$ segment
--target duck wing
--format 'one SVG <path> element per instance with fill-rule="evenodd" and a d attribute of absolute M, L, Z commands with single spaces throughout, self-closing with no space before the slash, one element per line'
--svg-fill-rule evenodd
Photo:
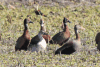
<path fill-rule="evenodd" d="M 22 36 L 18 38 L 16 42 L 16 46 L 14 47 L 18 48 L 21 48 L 24 44 L 26 40 L 23 36 Z"/>

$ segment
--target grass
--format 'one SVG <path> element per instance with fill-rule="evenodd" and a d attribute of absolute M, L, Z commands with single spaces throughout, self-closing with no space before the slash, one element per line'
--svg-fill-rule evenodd
<path fill-rule="evenodd" d="M 24 26 L 23 25 L 23 20 L 28 16 L 26 15 L 30 15 L 31 19 L 34 23 L 35 24 L 28 24 L 29 28 L 29 32 L 31 37 L 33 37 L 38 34 L 38 33 L 40 29 L 39 20 L 40 22 L 40 16 L 36 16 L 34 12 L 34 8 L 27 8 L 23 6 L 19 8 L 14 9 L 9 9 L 5 6 L 0 5 L 0 31 L 2 36 L 1 36 L 2 38 L 0 42 L 0 63 L 1 67 L 5 67 L 7 66 L 12 67 L 10 66 L 16 67 L 14 66 L 21 67 L 29 67 L 33 66 L 42 67 L 40 66 L 45 67 L 45 66 L 48 67 L 69 67 L 67 66 L 74 67 L 92 67 L 90 66 L 96 67 L 100 66 L 100 55 L 99 51 L 94 50 L 95 47 L 96 49 L 95 38 L 95 37 L 100 28 L 99 25 L 100 25 L 99 21 L 100 23 L 99 17 L 100 19 L 100 7 L 99 5 L 93 6 L 88 6 L 84 5 L 77 7 L 72 7 L 68 6 L 64 7 L 57 6 L 59 5 L 53 7 L 47 6 L 48 7 L 42 6 L 39 8 L 42 12 L 48 16 L 49 17 L 41 17 L 44 19 L 46 27 L 46 31 L 51 35 L 51 37 L 57 33 L 57 32 L 62 31 L 61 26 L 63 18 L 64 17 L 69 18 L 69 20 L 73 23 L 68 24 L 71 34 L 71 38 L 69 39 L 73 39 L 75 38 L 74 29 L 73 29 L 75 24 L 77 24 L 81 25 L 87 29 L 84 31 L 80 31 L 80 36 L 82 41 L 82 45 L 83 47 L 82 51 L 73 53 L 74 54 L 68 55 L 54 55 L 54 51 L 61 46 L 53 44 L 52 45 L 48 45 L 48 48 L 46 53 L 37 53 L 35 52 L 31 53 L 30 51 L 26 51 L 16 52 L 14 50 L 16 42 L 16 41 L 20 35 L 21 36 L 23 33 Z M 99 1 L 95 3 L 98 4 L 100 3 Z M 52 10 L 53 14 L 50 13 Z"/>

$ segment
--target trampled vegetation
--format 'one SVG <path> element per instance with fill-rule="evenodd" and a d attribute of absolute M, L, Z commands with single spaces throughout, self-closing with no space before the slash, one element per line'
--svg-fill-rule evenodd
<path fill-rule="evenodd" d="M 47 17 L 42 17 L 44 20 L 46 28 L 46 30 L 51 36 L 51 37 L 60 31 L 62 31 L 61 27 L 63 19 L 63 17 L 69 18 L 69 20 L 73 23 L 68 24 L 71 34 L 70 40 L 75 38 L 74 27 L 75 23 L 76 24 L 82 25 L 85 29 L 85 31 L 80 31 L 80 35 L 82 43 L 82 49 L 80 52 L 76 52 L 70 55 L 54 55 L 55 50 L 60 47 L 59 45 L 55 44 L 48 45 L 46 53 L 39 53 L 27 51 L 15 52 L 15 46 L 17 38 L 23 34 L 23 28 L 24 30 L 23 22 L 27 15 L 30 15 L 31 20 L 35 23 L 33 24 L 28 24 L 29 28 L 29 32 L 31 37 L 33 37 L 38 34 L 38 33 L 40 29 L 40 25 L 39 23 L 41 16 L 36 16 L 34 12 L 34 8 L 33 7 L 31 8 L 23 6 L 23 5 L 19 8 L 20 7 L 13 9 L 7 8 L 6 6 L 0 5 L 0 32 L 2 36 L 1 35 L 0 48 L 0 63 L 1 67 L 11 66 L 15 67 L 15 66 L 19 67 L 34 66 L 38 66 L 54 67 L 52 66 L 59 67 L 65 67 L 69 66 L 74 67 L 88 67 L 92 66 L 95 67 L 99 67 L 100 65 L 100 52 L 96 50 L 95 37 L 98 31 L 99 33 L 100 31 L 100 19 L 99 21 L 100 15 L 100 6 L 99 4 L 100 2 L 96 2 L 96 5 L 92 6 L 87 6 L 86 3 L 84 3 L 78 6 L 68 6 L 64 7 L 58 6 L 59 5 L 53 7 L 47 6 L 40 6 L 39 8 L 43 13 L 47 15 Z M 19 5 L 19 3 L 14 4 L 17 5 Z"/>

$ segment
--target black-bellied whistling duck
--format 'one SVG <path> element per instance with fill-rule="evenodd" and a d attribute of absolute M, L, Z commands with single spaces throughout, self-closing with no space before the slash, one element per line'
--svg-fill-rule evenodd
<path fill-rule="evenodd" d="M 43 36 L 43 37 L 46 41 L 46 43 L 48 43 L 50 39 L 50 34 L 49 36 L 47 32 L 46 34 L 44 27 L 44 23 L 43 19 L 40 19 L 40 26 L 41 24 L 40 32 L 42 29 L 42 32 L 44 32 L 42 36 Z M 38 38 L 37 40 L 38 36 L 37 34 L 36 36 L 31 39 L 31 44 L 34 44 L 38 42 Z"/>
<path fill-rule="evenodd" d="M 37 4 L 37 10 L 36 8 L 35 12 L 36 15 L 40 15 L 46 17 L 47 17 L 47 16 L 43 14 L 39 9 L 38 11 L 38 6 Z"/>
<path fill-rule="evenodd" d="M 69 29 L 67 25 L 68 21 L 70 23 L 72 22 L 70 21 L 66 18 L 64 17 L 63 21 L 64 27 L 63 31 L 56 34 L 55 34 L 49 42 L 51 43 L 49 44 L 55 44 L 64 45 L 62 44 L 69 40 L 70 36 L 70 34 Z"/>
<path fill-rule="evenodd" d="M 74 40 L 72 40 L 66 43 L 61 47 L 55 51 L 55 54 L 61 54 L 59 53 L 64 54 L 71 54 L 76 51 L 78 51 L 81 46 L 81 44 L 80 37 L 78 33 L 78 29 L 82 29 L 84 30 L 86 29 L 81 26 L 77 25 L 75 25 L 74 30 L 76 35 L 76 39 Z"/>
<path fill-rule="evenodd" d="M 100 52 L 100 32 L 98 33 L 97 34 L 95 38 L 96 44 L 97 44 L 97 48 Z"/>
<path fill-rule="evenodd" d="M 36 52 L 40 51 L 44 51 L 45 50 L 47 45 L 46 42 L 46 41 L 43 36 L 45 35 L 47 38 L 46 39 L 49 39 L 47 34 L 45 34 L 44 27 L 43 28 L 44 22 L 43 23 L 42 19 L 40 19 L 40 23 L 41 27 L 40 32 L 37 34 L 39 35 L 37 35 L 31 39 L 31 42 L 29 46 L 29 51 L 30 49 L 33 53 L 33 51 L 38 51 Z M 47 40 L 47 41 L 48 41 L 49 40 Z"/>
<path fill-rule="evenodd" d="M 24 32 L 22 36 L 18 38 L 18 40 L 16 42 L 15 51 L 20 50 L 18 51 L 23 50 L 27 50 L 27 46 L 29 45 L 31 39 L 28 31 L 28 24 L 26 23 L 34 23 L 32 22 L 28 19 L 24 19 Z"/>

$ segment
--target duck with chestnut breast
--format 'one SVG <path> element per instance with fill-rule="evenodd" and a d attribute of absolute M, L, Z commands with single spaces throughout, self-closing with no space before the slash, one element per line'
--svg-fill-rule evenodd
<path fill-rule="evenodd" d="M 40 31 L 44 32 L 43 33 L 42 37 L 46 40 L 46 43 L 48 43 L 50 39 L 50 35 L 49 34 L 45 32 L 44 23 L 43 19 L 40 19 L 40 27 L 41 25 Z M 31 43 L 29 44 L 33 44 L 34 45 L 35 43 L 36 45 L 39 40 L 38 39 L 38 35 L 37 35 L 31 39 Z"/>
<path fill-rule="evenodd" d="M 63 21 L 64 27 L 63 31 L 56 34 L 55 34 L 49 42 L 51 43 L 49 44 L 57 44 L 62 45 L 69 40 L 70 36 L 70 34 L 69 29 L 67 24 L 68 22 L 71 23 L 71 21 L 70 21 L 66 18 L 64 17 Z"/>
<path fill-rule="evenodd" d="M 40 15 L 46 17 L 47 17 L 47 16 L 43 14 L 39 9 L 38 11 L 38 4 L 37 7 L 34 12 L 35 12 L 36 15 Z"/>
<path fill-rule="evenodd" d="M 42 20 L 43 19 L 40 19 L 40 23 L 41 27 L 40 32 L 37 34 L 39 35 L 37 35 L 31 39 L 31 42 L 29 46 L 29 51 L 30 49 L 33 53 L 33 51 L 39 52 L 37 51 L 45 51 L 47 45 L 46 42 L 45 38 L 43 36 L 45 35 L 47 38 L 48 36 L 49 35 L 45 34 L 43 26 L 44 24 Z M 47 39 L 49 39 L 48 37 Z"/>
<path fill-rule="evenodd" d="M 79 50 L 81 46 L 81 44 L 80 37 L 78 33 L 78 29 L 82 29 L 85 30 L 85 28 L 83 28 L 83 27 L 79 25 L 75 25 L 74 28 L 75 33 L 76 37 L 76 39 L 74 40 L 72 40 L 66 43 L 61 47 L 55 51 L 55 54 L 61 54 L 59 53 L 64 54 L 72 54 L 74 52 Z"/>
<path fill-rule="evenodd" d="M 18 51 L 23 50 L 27 50 L 27 46 L 29 45 L 31 39 L 28 31 L 28 24 L 26 23 L 32 23 L 34 22 L 30 21 L 30 19 L 24 19 L 24 31 L 22 36 L 20 36 L 16 42 L 15 49 L 15 51 L 20 50 Z"/>
<path fill-rule="evenodd" d="M 97 44 L 97 48 L 100 52 L 100 32 L 98 33 L 97 34 L 95 38 L 96 44 Z"/>

